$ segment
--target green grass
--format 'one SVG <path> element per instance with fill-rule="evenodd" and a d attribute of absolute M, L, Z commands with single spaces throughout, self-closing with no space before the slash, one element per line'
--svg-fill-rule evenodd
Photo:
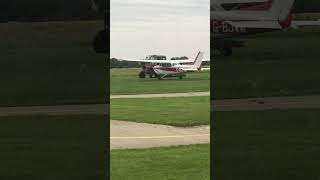
<path fill-rule="evenodd" d="M 171 125 L 176 126 L 185 126 L 204 125 L 208 125 L 210 121 L 210 104 L 209 97 L 178 97 L 174 98 L 159 98 L 137 99 L 111 99 L 110 115 L 112 120 L 124 120 L 129 121 L 150 123 Z"/>
<path fill-rule="evenodd" d="M 180 80 L 177 78 L 168 78 L 160 81 L 157 79 L 151 79 L 147 77 L 144 79 L 140 79 L 137 74 L 142 70 L 138 68 L 131 68 L 129 69 L 112 69 L 110 77 L 110 95 L 121 94 L 141 94 L 164 93 L 188 92 L 201 91 L 210 91 L 210 73 L 208 72 L 188 73 L 184 79 Z"/>
<path fill-rule="evenodd" d="M 102 116 L 86 115 L 88 116 L 36 116 L 14 117 L 1 117 L 0 136 L 0 156 L 1 162 L 0 175 L 0 179 L 13 180 L 73 180 L 106 179 L 106 171 L 107 149 L 106 145 L 108 116 Z"/>
<path fill-rule="evenodd" d="M 157 148 L 141 150 L 119 150 L 111 151 L 111 180 L 138 180 L 142 179 L 163 180 L 210 180 L 210 149 L 209 145 L 192 145 L 190 146 L 186 146 L 163 148 Z"/>
<path fill-rule="evenodd" d="M 213 159 L 214 164 L 213 179 L 236 180 L 254 180 L 258 179 L 263 180 L 278 180 L 288 179 L 292 180 L 309 179 L 319 179 L 319 171 L 320 152 L 320 130 L 319 132 L 320 123 L 319 119 L 320 113 L 320 109 L 301 109 L 299 110 L 281 110 L 259 111 L 237 112 L 218 112 L 214 113 L 214 118 L 215 124 L 212 129 Z"/>
<path fill-rule="evenodd" d="M 93 22 L 63 22 L 41 23 L 16 23 L 0 24 L 0 34 L 2 34 L 0 45 L 0 80 L 1 84 L 0 93 L 2 97 L 0 100 L 0 106 L 38 105 L 49 104 L 68 104 L 91 103 L 101 103 L 106 101 L 105 95 L 109 85 L 107 81 L 108 74 L 106 55 L 96 54 L 91 46 L 92 40 L 96 32 L 103 27 L 102 22 L 95 21 Z"/>
<path fill-rule="evenodd" d="M 254 97 L 277 96 L 315 95 L 320 95 L 320 72 L 317 68 L 320 66 L 318 45 L 320 40 L 320 29 L 310 28 L 262 34 L 255 36 L 249 36 L 244 40 L 247 47 L 236 49 L 232 57 L 226 57 L 216 56 L 215 60 L 212 64 L 212 84 L 211 88 L 214 92 L 212 97 L 218 99 L 239 98 Z"/>

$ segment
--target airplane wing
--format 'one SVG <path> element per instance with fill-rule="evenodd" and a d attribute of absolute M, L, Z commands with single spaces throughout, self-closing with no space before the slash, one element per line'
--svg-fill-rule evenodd
<path fill-rule="evenodd" d="M 125 58 L 123 59 L 118 59 L 119 61 L 123 61 L 138 62 L 153 63 L 173 63 L 169 60 L 154 60 L 140 59 L 135 59 Z"/>
<path fill-rule="evenodd" d="M 294 28 L 309 27 L 316 26 L 320 26 L 320 19 L 316 21 L 310 21 L 312 20 L 308 21 L 309 20 L 303 21 L 296 20 L 292 21 L 292 22 L 291 26 Z"/>
<path fill-rule="evenodd" d="M 126 58 L 124 59 L 117 59 L 120 61 L 124 61 L 137 62 L 152 63 L 166 63 L 170 64 L 175 63 L 179 64 L 180 63 L 190 63 L 195 61 L 193 59 L 183 60 L 154 60 L 138 59 L 134 59 Z M 210 61 L 210 59 L 203 59 L 205 60 L 201 60 L 204 61 Z"/>

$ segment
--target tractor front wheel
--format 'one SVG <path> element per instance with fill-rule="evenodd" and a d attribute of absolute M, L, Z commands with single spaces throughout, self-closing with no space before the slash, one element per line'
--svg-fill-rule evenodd
<path fill-rule="evenodd" d="M 143 71 L 142 70 L 139 74 L 140 79 L 141 78 L 145 78 L 145 72 Z"/>

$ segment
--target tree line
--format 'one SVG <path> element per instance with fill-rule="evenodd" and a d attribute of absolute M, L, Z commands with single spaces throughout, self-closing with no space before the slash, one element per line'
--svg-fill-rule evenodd
<path fill-rule="evenodd" d="M 141 67 L 138 62 L 121 61 L 119 61 L 119 60 L 115 58 L 111 58 L 110 61 L 110 68 L 136 68 Z"/>
<path fill-rule="evenodd" d="M 30 0 L 26 1 L 18 0 L 2 0 L 0 4 L 0 21 L 4 22 L 7 21 L 46 21 L 69 20 L 84 20 L 101 19 L 102 17 L 101 13 L 98 13 L 95 8 L 93 2 L 97 5 L 98 10 L 103 11 L 106 6 L 106 0 L 49 0 L 51 1 L 43 0 Z"/>
<path fill-rule="evenodd" d="M 97 13 L 94 8 L 92 4 L 93 1 L 97 4 L 98 8 L 100 11 L 105 9 L 109 1 L 105 0 L 32 0 L 25 1 L 21 0 L 1 0 L 0 5 L 0 22 L 13 21 L 43 21 L 66 20 L 87 20 L 98 19 L 102 18 L 101 14 Z M 298 13 L 305 12 L 320 12 L 320 0 L 296 0 L 294 8 L 294 12 Z"/>

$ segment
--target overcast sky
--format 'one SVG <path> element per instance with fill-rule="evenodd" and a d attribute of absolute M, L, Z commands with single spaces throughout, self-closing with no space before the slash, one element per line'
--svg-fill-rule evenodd
<path fill-rule="evenodd" d="M 210 12 L 210 0 L 111 0 L 111 57 L 118 58 L 145 58 L 146 55 L 154 54 L 165 55 L 169 58 L 175 56 L 187 56 L 191 58 L 195 57 L 198 51 L 201 50 L 205 52 L 205 58 L 210 57 L 210 28 L 209 24 Z"/>

